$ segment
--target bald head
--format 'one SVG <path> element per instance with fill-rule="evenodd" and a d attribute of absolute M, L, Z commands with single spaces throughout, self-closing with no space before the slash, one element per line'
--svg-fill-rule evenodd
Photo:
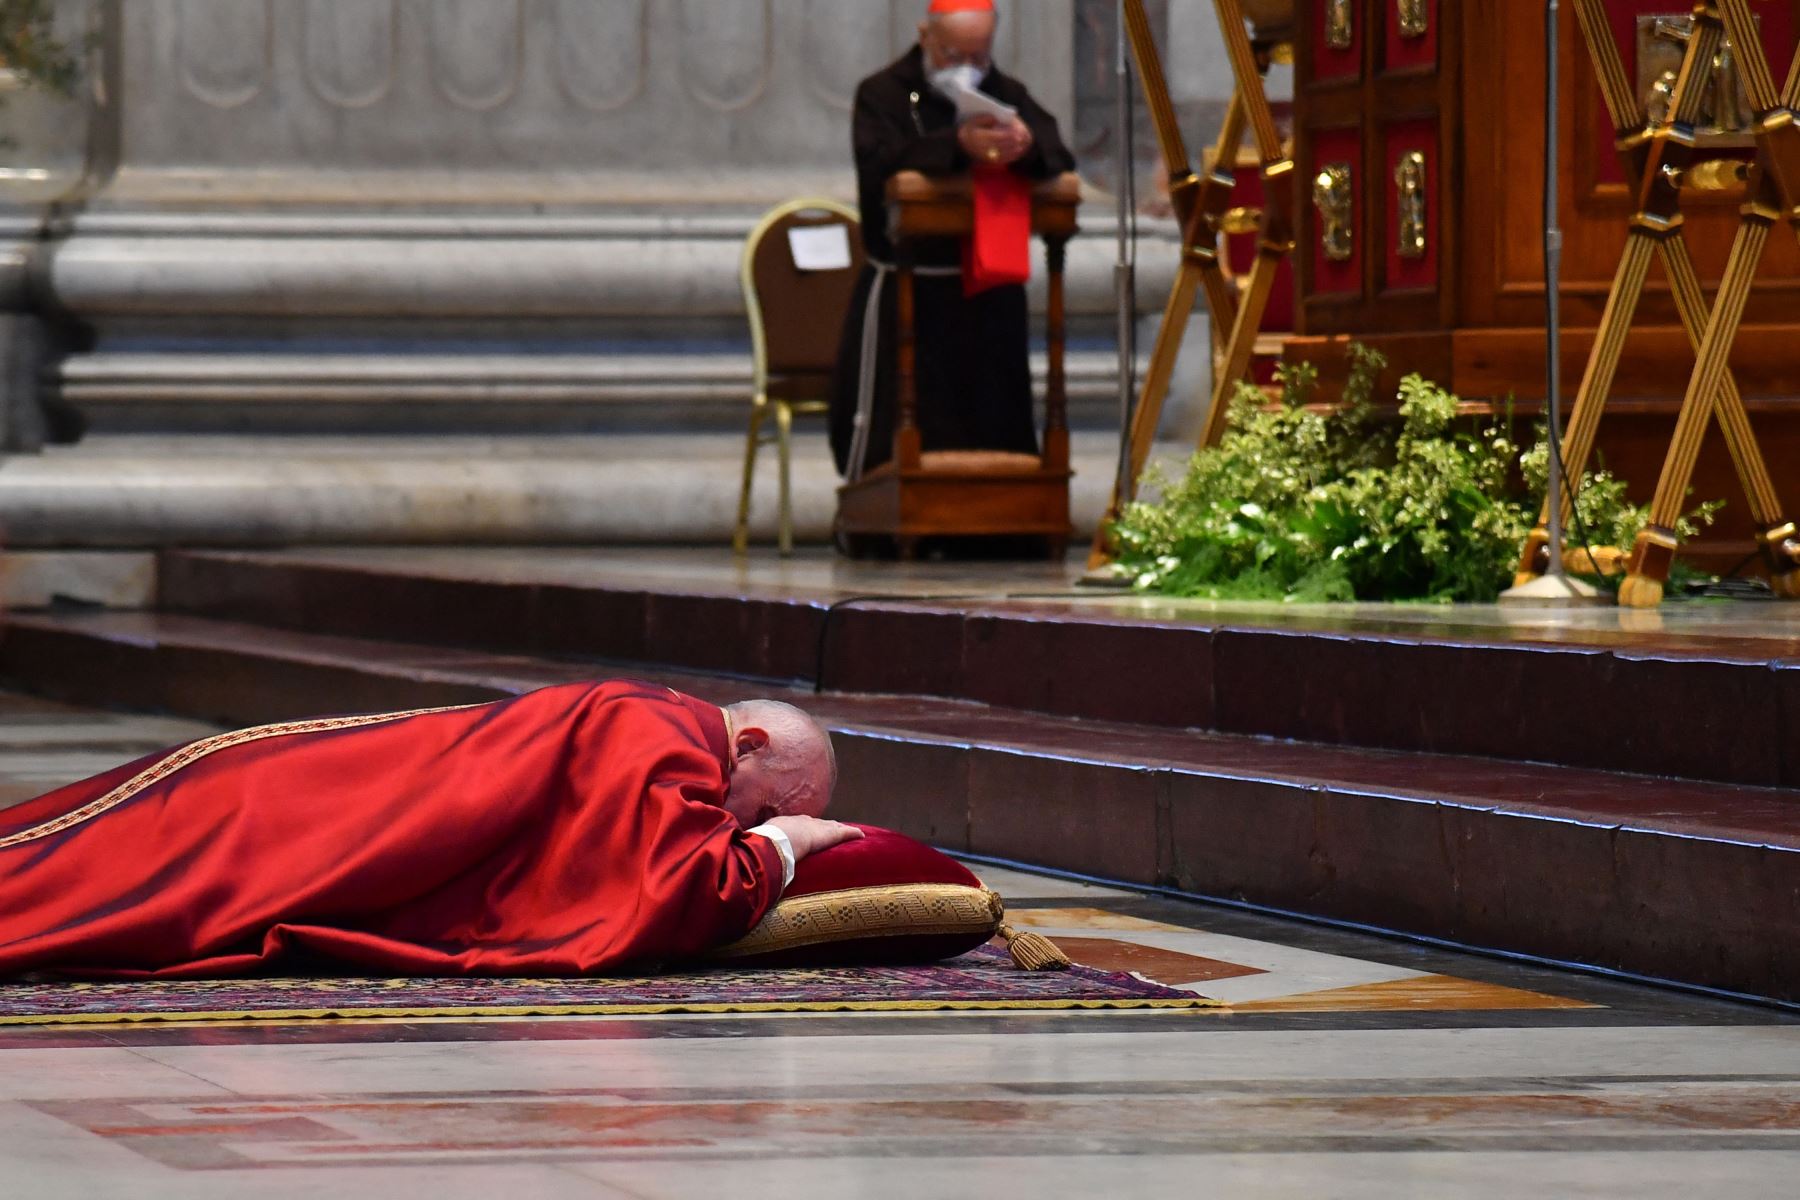
<path fill-rule="evenodd" d="M 967 10 L 928 14 L 918 30 L 928 72 L 970 64 L 984 72 L 992 64 L 992 50 L 999 17 L 994 11 Z"/>
<path fill-rule="evenodd" d="M 837 768 L 829 734 L 813 717 L 793 705 L 773 700 L 749 700 L 725 707 L 731 742 L 732 770 L 726 807 L 744 828 L 752 827 L 776 816 L 820 816 L 827 809 L 836 782 Z"/>

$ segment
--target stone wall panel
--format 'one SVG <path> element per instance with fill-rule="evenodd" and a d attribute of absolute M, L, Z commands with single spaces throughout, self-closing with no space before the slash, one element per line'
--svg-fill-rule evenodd
<path fill-rule="evenodd" d="M 881 64 L 895 56 L 897 15 L 902 9 L 912 7 L 901 0 L 891 0 L 886 4 L 847 4 L 840 0 L 806 0 L 802 15 L 804 20 L 802 75 L 810 91 L 819 102 L 836 111 L 850 112 L 858 82 L 875 68 L 869 64 Z"/>
<path fill-rule="evenodd" d="M 681 0 L 679 37 L 681 44 L 682 79 L 689 94 L 705 106 L 725 113 L 739 113 L 752 107 L 767 91 L 771 69 L 773 0 L 741 0 L 724 7 L 712 0 Z"/>
<path fill-rule="evenodd" d="M 94 145 L 93 189 L 43 245 L 29 222 L 13 236 L 30 249 L 35 290 L 83 328 L 88 344 L 48 371 L 71 403 L 113 415 L 122 428 L 193 419 L 199 428 L 236 428 L 241 420 L 358 420 L 365 409 L 403 424 L 409 405 L 638 405 L 675 429 L 688 409 L 738 413 L 748 381 L 737 264 L 743 237 L 763 208 L 801 194 L 852 194 L 848 115 L 856 83 L 911 45 L 926 0 L 116 0 L 56 0 L 74 37 L 92 13 L 107 15 L 100 44 L 116 67 L 109 110 L 22 93 L 7 106 L 17 143 L 40 156 L 43 190 L 65 190 Z M 1073 0 L 1034 0 L 1009 7 L 996 57 L 1067 123 L 1072 103 Z M 1069 301 L 1079 337 L 1111 312 L 1112 249 L 1103 239 L 1084 239 L 1070 253 Z M 1070 362 L 1070 389 L 1078 403 L 1112 402 L 1111 354 L 1079 349 Z M 1145 308 L 1159 304 L 1174 258 L 1145 253 Z M 117 169 L 107 151 L 117 119 Z M 1041 311 L 1043 270 L 1032 293 Z"/>
<path fill-rule="evenodd" d="M 344 109 L 366 108 L 381 102 L 391 91 L 396 63 L 398 11 L 397 0 L 306 0 L 302 12 L 302 51 L 305 77 L 315 97 L 334 107 Z"/>
<path fill-rule="evenodd" d="M 373 186 L 403 188 L 407 172 L 456 177 L 458 189 L 479 189 L 484 176 L 544 174 L 550 203 L 566 179 L 592 195 L 585 171 L 624 179 L 636 197 L 646 176 L 710 177 L 739 171 L 777 181 L 810 171 L 815 190 L 827 171 L 847 182 L 847 119 L 856 83 L 910 45 L 924 0 L 134 0 L 122 6 L 124 168 L 165 200 L 161 174 L 196 197 L 216 198 L 239 185 L 308 195 L 304 177 L 369 172 Z M 1073 0 L 1038 0 L 1004 21 L 996 57 L 1066 121 L 1069 114 Z"/>
<path fill-rule="evenodd" d="M 426 11 L 433 77 L 442 95 L 460 108 L 477 111 L 495 110 L 513 98 L 519 87 L 524 46 L 524 11 L 521 0 L 431 0 Z"/>
<path fill-rule="evenodd" d="M 588 112 L 605 113 L 623 109 L 644 93 L 649 47 L 647 0 L 610 0 L 596 5 L 592 0 L 551 0 L 551 28 L 555 39 L 557 77 L 572 100 Z"/>
<path fill-rule="evenodd" d="M 254 100 L 267 85 L 272 67 L 274 50 L 271 0 L 181 0 L 177 13 L 179 72 L 183 87 L 191 97 L 212 108 L 227 109 L 240 107 Z"/>

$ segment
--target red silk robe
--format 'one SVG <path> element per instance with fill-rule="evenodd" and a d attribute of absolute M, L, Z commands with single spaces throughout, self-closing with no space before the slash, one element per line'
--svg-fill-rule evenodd
<path fill-rule="evenodd" d="M 224 976 L 320 962 L 380 973 L 448 975 L 577 975 L 697 954 L 748 932 L 777 898 L 783 877 L 774 843 L 743 832 L 723 807 L 729 778 L 726 728 L 718 708 L 657 686 L 615 682 L 561 686 L 490 704 L 455 709 L 292 723 L 222 735 L 144 759 L 0 813 L 0 978 L 41 971 L 119 978 Z"/>

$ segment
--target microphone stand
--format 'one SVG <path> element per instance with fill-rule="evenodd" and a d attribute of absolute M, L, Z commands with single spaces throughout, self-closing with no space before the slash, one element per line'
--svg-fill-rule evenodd
<path fill-rule="evenodd" d="M 1502 602 L 1579 603 L 1598 598 L 1598 589 L 1567 574 L 1563 560 L 1565 536 L 1562 499 L 1565 487 L 1562 441 L 1560 348 L 1561 337 L 1560 294 L 1562 239 L 1559 208 L 1560 122 L 1560 55 L 1559 0 L 1546 0 L 1546 53 L 1544 238 L 1546 321 L 1548 454 L 1548 565 L 1544 574 L 1531 582 L 1507 590 L 1499 596 Z"/>
<path fill-rule="evenodd" d="M 1123 0 L 1118 0 L 1117 11 L 1115 142 L 1115 191 L 1117 214 L 1117 252 L 1114 274 L 1117 310 L 1119 445 L 1113 496 L 1117 497 L 1120 508 L 1134 498 L 1135 486 L 1132 469 L 1132 433 L 1136 391 L 1135 218 L 1136 208 L 1131 50 Z M 1128 582 L 1114 574 L 1109 564 L 1096 565 L 1076 581 L 1084 587 L 1126 587 Z"/>

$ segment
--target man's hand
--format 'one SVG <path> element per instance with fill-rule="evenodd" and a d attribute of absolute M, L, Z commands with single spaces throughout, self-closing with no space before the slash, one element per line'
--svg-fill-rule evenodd
<path fill-rule="evenodd" d="M 1015 116 L 1003 121 L 990 115 L 972 117 L 958 128 L 958 139 L 965 153 L 975 162 L 1003 166 L 1008 166 L 1020 160 L 1033 147 L 1032 133 L 1022 120 Z"/>
<path fill-rule="evenodd" d="M 790 840 L 796 862 L 812 854 L 843 842 L 864 838 L 863 830 L 839 822 L 806 816 L 778 816 L 766 822 L 781 830 Z"/>

